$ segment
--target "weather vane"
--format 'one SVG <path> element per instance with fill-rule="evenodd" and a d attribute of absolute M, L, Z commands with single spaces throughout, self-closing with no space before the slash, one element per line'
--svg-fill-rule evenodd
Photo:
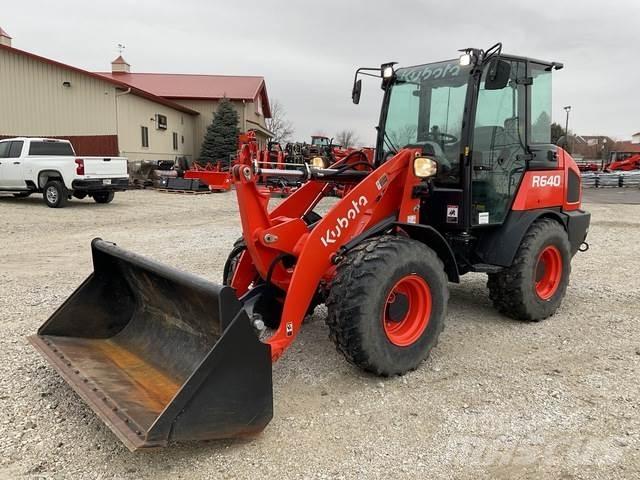
<path fill-rule="evenodd" d="M 125 45 L 120 43 L 117 45 L 119 52 L 119 53 L 121 56 L 125 48 Z"/>

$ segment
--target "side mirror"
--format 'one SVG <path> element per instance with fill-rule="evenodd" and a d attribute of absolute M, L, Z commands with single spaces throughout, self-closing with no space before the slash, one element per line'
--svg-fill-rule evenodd
<path fill-rule="evenodd" d="M 511 65 L 509 62 L 495 58 L 489 62 L 487 74 L 485 81 L 485 90 L 499 90 L 507 86 L 510 76 Z"/>
<path fill-rule="evenodd" d="M 354 104 L 359 104 L 362 88 L 362 80 L 360 79 L 354 83 L 352 91 L 352 100 Z"/>

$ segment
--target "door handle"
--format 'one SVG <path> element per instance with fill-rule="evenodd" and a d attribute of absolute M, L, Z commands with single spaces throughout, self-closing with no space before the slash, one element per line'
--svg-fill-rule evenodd
<path fill-rule="evenodd" d="M 17 161 L 16 161 L 12 163 L 15 165 L 19 165 L 21 163 Z"/>

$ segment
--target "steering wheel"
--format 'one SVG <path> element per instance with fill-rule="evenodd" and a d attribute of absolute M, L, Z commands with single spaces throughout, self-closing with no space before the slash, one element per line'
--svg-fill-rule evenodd
<path fill-rule="evenodd" d="M 440 132 L 434 132 L 432 131 L 427 134 L 427 138 L 432 141 L 439 143 L 449 146 L 458 143 L 458 138 L 452 134 Z"/>

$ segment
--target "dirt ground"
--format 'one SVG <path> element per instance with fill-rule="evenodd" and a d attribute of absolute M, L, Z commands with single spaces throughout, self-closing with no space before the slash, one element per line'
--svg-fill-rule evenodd
<path fill-rule="evenodd" d="M 0 477 L 136 479 L 283 478 L 501 478 L 505 479 L 546 478 L 640 478 L 640 257 L 637 244 L 640 233 L 640 205 L 586 203 L 593 216 L 589 251 L 575 257 L 571 282 L 564 303 L 554 318 L 538 323 L 520 323 L 503 318 L 492 309 L 482 274 L 467 275 L 460 285 L 453 285 L 446 328 L 430 358 L 416 371 L 400 378 L 383 380 L 363 373 L 346 363 L 329 340 L 322 307 L 318 309 L 293 346 L 274 366 L 274 419 L 256 439 L 180 444 L 164 450 L 130 453 L 28 343 L 25 336 L 32 334 L 91 271 L 89 241 L 98 236 L 176 267 L 219 282 L 225 257 L 240 232 L 234 193 L 193 196 L 172 195 L 149 191 L 119 193 L 111 205 L 96 205 L 90 200 L 72 201 L 67 209 L 48 209 L 38 195 L 24 200 L 0 197 Z"/>

